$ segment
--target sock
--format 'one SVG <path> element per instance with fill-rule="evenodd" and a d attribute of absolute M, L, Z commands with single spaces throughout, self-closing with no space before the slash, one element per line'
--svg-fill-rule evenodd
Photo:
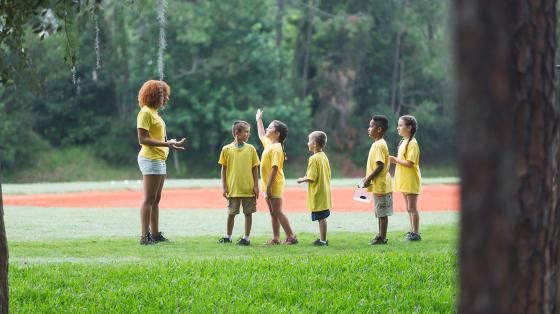
<path fill-rule="evenodd" d="M 321 243 L 326 244 L 327 242 L 327 240 L 323 241 L 324 240 L 320 240 Z"/>
<path fill-rule="evenodd" d="M 249 236 L 248 235 L 244 235 L 243 239 L 248 241 L 249 240 Z"/>
<path fill-rule="evenodd" d="M 232 235 L 227 235 L 227 237 L 230 241 L 232 237 Z"/>

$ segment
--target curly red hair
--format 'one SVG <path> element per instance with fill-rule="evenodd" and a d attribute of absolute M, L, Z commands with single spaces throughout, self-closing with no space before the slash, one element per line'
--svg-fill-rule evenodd
<path fill-rule="evenodd" d="M 169 96 L 171 91 L 169 86 L 166 82 L 157 80 L 149 80 L 143 84 L 139 92 L 138 97 L 138 101 L 140 108 L 147 106 L 156 109 L 162 106 L 167 97 Z"/>

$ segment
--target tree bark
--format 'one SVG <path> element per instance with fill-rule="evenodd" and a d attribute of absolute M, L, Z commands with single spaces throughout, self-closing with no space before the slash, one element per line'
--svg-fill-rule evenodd
<path fill-rule="evenodd" d="M 392 81 L 391 86 L 391 98 L 390 103 L 393 114 L 394 113 L 398 116 L 397 110 L 400 113 L 400 107 L 398 103 L 397 105 L 397 91 L 399 88 L 399 82 L 400 78 L 399 73 L 402 73 L 399 68 L 401 64 L 401 46 L 402 38 L 406 31 L 404 23 L 405 13 L 406 9 L 408 5 L 408 0 L 402 1 L 402 19 L 400 24 L 399 30 L 396 35 L 395 46 L 394 60 Z M 396 106 L 399 106 L 399 111 Z"/>
<path fill-rule="evenodd" d="M 304 62 L 302 72 L 302 85 L 301 98 L 304 98 L 307 94 L 308 77 L 309 67 L 309 61 L 310 49 L 312 33 L 312 23 L 313 23 L 315 0 L 309 0 L 309 4 L 307 8 L 307 21 L 306 38 L 304 50 Z"/>
<path fill-rule="evenodd" d="M 461 223 L 459 256 L 460 278 L 459 313 L 559 313 L 560 258 L 559 253 L 560 225 L 558 160 L 560 156 L 559 145 L 559 116 L 555 104 L 555 76 L 554 69 L 556 13 L 555 0 L 528 1 L 516 0 L 455 0 L 453 8 L 456 41 L 455 54 L 458 83 L 458 119 L 457 123 L 459 160 L 461 179 Z"/>
<path fill-rule="evenodd" d="M 0 169 L 0 313 L 9 313 L 9 301 L 8 278 L 8 246 L 7 239 L 5 231 L 4 218 L 4 214 L 2 192 L 2 181 L 1 166 Z"/>
<path fill-rule="evenodd" d="M 281 46 L 283 33 L 282 32 L 283 24 L 284 4 L 284 0 L 277 0 L 277 4 L 276 23 L 276 31 L 275 44 L 276 48 Z"/>

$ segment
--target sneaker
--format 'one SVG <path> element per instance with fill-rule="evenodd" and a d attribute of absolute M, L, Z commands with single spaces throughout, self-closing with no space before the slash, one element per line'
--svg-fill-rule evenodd
<path fill-rule="evenodd" d="M 294 236 L 292 237 L 288 237 L 284 242 L 284 244 L 291 245 L 297 244 L 298 242 L 297 238 Z"/>
<path fill-rule="evenodd" d="M 321 242 L 320 239 L 316 239 L 313 243 L 313 246 L 328 246 L 328 240 L 324 241 L 326 242 Z"/>
<path fill-rule="evenodd" d="M 272 239 L 268 241 L 263 244 L 270 246 L 274 245 L 278 245 L 282 243 L 278 240 L 276 239 Z"/>
<path fill-rule="evenodd" d="M 162 232 L 158 232 L 158 234 L 152 239 L 156 242 L 169 242 L 170 240 L 168 238 L 164 237 Z"/>
<path fill-rule="evenodd" d="M 417 233 L 411 232 L 408 238 L 409 241 L 419 241 L 421 240 L 421 236 Z"/>
<path fill-rule="evenodd" d="M 232 243 L 232 240 L 231 239 L 227 237 L 222 237 L 224 238 L 220 238 L 218 242 L 219 243 Z"/>
<path fill-rule="evenodd" d="M 149 233 L 141 237 L 139 243 L 142 245 L 152 245 L 157 243 L 152 239 L 152 238 L 150 234 Z"/>
<path fill-rule="evenodd" d="M 244 246 L 249 246 L 250 244 L 250 240 L 244 239 L 245 238 L 241 238 L 237 241 L 237 245 Z"/>
<path fill-rule="evenodd" d="M 371 240 L 370 245 L 383 245 L 387 244 L 388 240 L 389 239 L 378 237 L 380 236 L 376 236 L 375 238 Z"/>

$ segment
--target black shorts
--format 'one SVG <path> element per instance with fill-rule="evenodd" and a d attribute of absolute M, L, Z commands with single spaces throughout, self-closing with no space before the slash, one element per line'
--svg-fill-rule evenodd
<path fill-rule="evenodd" d="M 326 210 L 320 211 L 311 213 L 311 217 L 312 221 L 316 221 L 319 220 L 324 219 L 330 216 L 330 210 L 328 209 Z"/>

